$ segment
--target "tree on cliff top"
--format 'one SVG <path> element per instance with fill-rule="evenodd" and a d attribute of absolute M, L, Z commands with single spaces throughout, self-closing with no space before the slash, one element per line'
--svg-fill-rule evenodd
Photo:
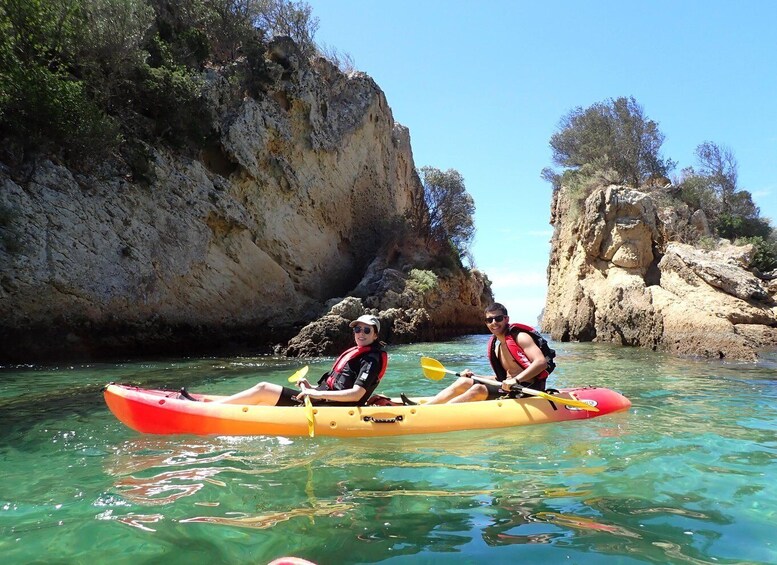
<path fill-rule="evenodd" d="M 696 147 L 697 169 L 690 167 L 683 169 L 677 182 L 677 197 L 694 209 L 702 210 L 712 226 L 717 236 L 742 243 L 752 243 L 757 250 L 752 265 L 762 271 L 768 271 L 777 267 L 777 237 L 768 220 L 760 217 L 760 211 L 753 201 L 750 191 L 740 189 L 738 185 L 738 165 L 732 150 L 708 140 Z"/>
<path fill-rule="evenodd" d="M 585 109 L 578 107 L 562 118 L 557 132 L 551 136 L 550 145 L 553 151 L 553 163 L 565 169 L 561 174 L 550 168 L 543 169 L 542 176 L 553 184 L 554 189 L 558 189 L 564 181 L 581 181 L 580 177 L 605 174 L 611 181 L 638 187 L 651 177 L 666 176 L 675 166 L 674 161 L 660 157 L 660 150 L 664 137 L 658 128 L 658 124 L 645 116 L 643 109 L 633 97 L 620 97 L 595 104 Z"/>
<path fill-rule="evenodd" d="M 428 213 L 420 220 L 422 230 L 428 235 L 428 240 L 443 245 L 449 245 L 457 252 L 459 259 L 466 258 L 472 263 L 469 250 L 475 233 L 474 219 L 475 205 L 473 199 L 466 189 L 463 177 L 458 171 L 451 169 L 444 172 L 436 168 L 427 166 L 419 169 L 424 188 L 424 198 Z"/>
<path fill-rule="evenodd" d="M 303 54 L 308 57 L 313 56 L 318 50 L 314 41 L 314 37 L 319 25 L 319 19 L 313 16 L 311 6 L 305 2 L 290 0 L 249 0 L 244 3 L 248 5 L 254 4 L 255 14 L 254 21 L 258 28 L 266 30 L 270 36 L 281 35 L 286 35 L 295 40 Z"/>

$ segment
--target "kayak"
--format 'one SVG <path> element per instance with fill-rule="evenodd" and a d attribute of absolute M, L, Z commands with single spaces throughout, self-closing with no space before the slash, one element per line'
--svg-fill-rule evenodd
<path fill-rule="evenodd" d="M 499 428 L 587 419 L 627 410 L 632 404 L 626 397 L 610 389 L 593 387 L 561 389 L 558 394 L 559 399 L 579 400 L 598 408 L 597 413 L 535 396 L 515 399 L 503 399 L 455 404 L 424 405 L 425 398 L 412 399 L 418 405 L 362 406 L 313 406 L 310 412 L 303 407 L 286 407 L 226 404 L 215 403 L 221 396 L 190 393 L 197 401 L 181 398 L 179 393 L 167 390 L 154 390 L 109 383 L 104 390 L 104 397 L 108 407 L 118 420 L 136 432 L 152 434 L 232 435 L 236 436 L 257 435 L 294 436 L 312 435 L 344 437 L 364 437 L 438 433 L 466 430 Z"/>

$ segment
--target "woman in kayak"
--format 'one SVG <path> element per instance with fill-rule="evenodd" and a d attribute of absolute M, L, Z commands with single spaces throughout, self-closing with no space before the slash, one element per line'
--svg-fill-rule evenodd
<path fill-rule="evenodd" d="M 377 317 L 370 315 L 362 315 L 356 320 L 350 323 L 354 336 L 355 346 L 345 351 L 336 361 L 332 369 L 321 377 L 317 386 L 313 387 L 304 377 L 295 384 L 302 390 L 297 390 L 273 383 L 261 382 L 249 389 L 237 393 L 217 402 L 229 404 L 245 404 L 287 406 L 296 406 L 303 402 L 305 396 L 311 397 L 312 404 L 363 405 L 377 387 L 385 372 L 387 365 L 387 355 L 378 337 L 380 323 Z"/>

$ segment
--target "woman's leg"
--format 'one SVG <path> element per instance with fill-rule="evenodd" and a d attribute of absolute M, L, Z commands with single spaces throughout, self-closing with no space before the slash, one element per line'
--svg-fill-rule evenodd
<path fill-rule="evenodd" d="M 273 383 L 261 382 L 250 388 L 220 400 L 218 402 L 226 404 L 268 405 L 272 406 L 276 405 L 280 397 L 284 387 Z"/>

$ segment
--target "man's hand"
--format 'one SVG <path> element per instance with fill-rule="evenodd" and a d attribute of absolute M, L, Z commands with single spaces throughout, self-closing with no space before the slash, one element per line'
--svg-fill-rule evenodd
<path fill-rule="evenodd" d="M 501 388 L 504 391 L 509 392 L 512 388 L 512 387 L 516 385 L 520 385 L 520 382 L 515 378 L 509 378 L 511 379 L 506 379 L 502 381 Z"/>

